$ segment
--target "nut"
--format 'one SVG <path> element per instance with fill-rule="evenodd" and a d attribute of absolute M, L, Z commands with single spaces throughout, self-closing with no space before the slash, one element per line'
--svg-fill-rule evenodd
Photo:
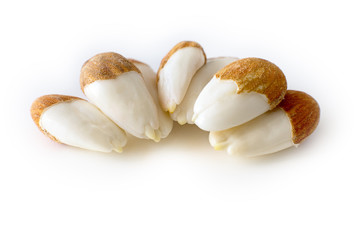
<path fill-rule="evenodd" d="M 110 52 L 96 55 L 87 61 L 83 66 L 81 70 L 81 75 L 80 79 L 82 90 L 89 100 L 97 106 L 106 115 L 119 126 L 129 133 L 139 138 L 151 139 L 158 142 L 162 135 L 159 129 L 158 110 L 152 97 L 146 87 L 142 76 L 138 68 L 120 54 Z"/>
<path fill-rule="evenodd" d="M 42 132 L 53 140 L 65 144 L 95 151 L 108 152 L 114 151 L 121 152 L 123 147 L 126 145 L 127 139 L 125 132 L 116 125 L 99 110 L 95 106 L 84 100 L 76 97 L 61 95 L 45 95 L 35 100 L 31 107 L 31 115 L 35 123 Z"/>
<path fill-rule="evenodd" d="M 167 55 L 162 60 L 157 74 L 159 99 L 162 107 L 164 111 L 174 112 L 176 106 L 181 103 L 192 79 L 197 70 L 205 64 L 206 60 L 206 56 L 202 47 L 198 43 L 190 41 L 185 41 L 179 43 L 171 49 Z"/>
<path fill-rule="evenodd" d="M 195 102 L 193 120 L 198 127 L 207 131 L 220 131 L 240 125 L 248 121 L 277 106 L 284 96 L 286 92 L 287 86 L 286 79 L 282 71 L 274 64 L 266 60 L 258 58 L 245 58 L 236 61 L 228 65 L 215 74 L 215 75 L 204 88 Z"/>
<path fill-rule="evenodd" d="M 318 103 L 309 95 L 303 92 L 298 91 L 288 90 L 283 101 L 274 109 L 265 113 L 258 117 L 242 125 L 226 130 L 214 132 L 210 132 L 209 139 L 211 145 L 217 150 L 226 149 L 229 154 L 238 154 L 250 157 L 273 153 L 293 146 L 297 146 L 313 132 L 318 125 L 320 114 L 320 109 Z"/>

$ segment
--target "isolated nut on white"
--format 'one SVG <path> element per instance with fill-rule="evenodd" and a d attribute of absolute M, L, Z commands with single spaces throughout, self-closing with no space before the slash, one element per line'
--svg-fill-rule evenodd
<path fill-rule="evenodd" d="M 45 95 L 35 100 L 31 107 L 31 115 L 35 123 L 42 132 L 53 140 L 65 144 L 85 149 L 103 152 L 109 152 L 113 151 L 122 152 L 122 148 L 126 145 L 127 139 L 125 132 L 121 129 L 102 113 L 98 108 L 86 101 L 76 97 L 61 95 Z"/>
<path fill-rule="evenodd" d="M 168 136 L 172 129 L 173 125 L 173 121 L 170 117 L 168 113 L 162 110 L 159 102 L 157 85 L 156 82 L 156 74 L 149 65 L 134 59 L 127 59 L 131 62 L 139 69 L 143 76 L 144 82 L 156 105 L 158 110 L 159 124 L 159 130 L 161 134 L 161 138 L 165 138 Z"/>
<path fill-rule="evenodd" d="M 288 90 L 283 101 L 274 109 L 265 113 L 258 117 L 242 125 L 226 130 L 214 132 L 210 132 L 209 139 L 211 145 L 217 150 L 225 150 L 230 154 L 236 154 L 251 157 L 273 153 L 299 144 L 313 132 L 319 123 L 320 113 L 320 109 L 318 103 L 309 95 L 303 92 L 298 91 Z"/>
<path fill-rule="evenodd" d="M 194 112 L 193 110 L 195 102 L 200 93 L 207 83 L 211 80 L 215 73 L 230 63 L 238 59 L 239 58 L 227 57 L 218 57 L 214 58 L 208 58 L 206 64 L 201 67 L 195 74 L 191 81 L 187 91 L 184 98 L 180 104 L 176 108 L 174 112 L 170 114 L 172 119 L 176 121 L 182 125 L 187 123 L 191 124 L 195 123 L 192 120 Z"/>
<path fill-rule="evenodd" d="M 254 118 L 271 109 L 275 108 L 285 95 L 287 87 L 286 79 L 282 71 L 274 64 L 266 60 L 258 58 L 245 58 L 236 61 L 228 65 L 215 74 L 215 75 L 204 88 L 198 97 L 195 103 L 193 120 L 198 127 L 207 131 L 218 131 L 223 130 L 240 125 Z"/>
<path fill-rule="evenodd" d="M 157 73 L 159 100 L 164 111 L 174 112 L 176 106 L 181 103 L 192 79 L 197 70 L 205 64 L 206 60 L 206 56 L 202 47 L 198 43 L 190 41 L 183 41 L 174 46 L 162 60 Z"/>
<path fill-rule="evenodd" d="M 106 115 L 119 126 L 129 133 L 139 138 L 151 139 L 158 142 L 161 138 L 161 134 L 159 127 L 158 111 L 153 99 L 146 87 L 142 76 L 138 68 L 125 58 L 119 54 L 111 52 L 96 55 L 87 61 L 82 67 L 80 79 L 82 90 L 89 100 L 93 103 Z"/>

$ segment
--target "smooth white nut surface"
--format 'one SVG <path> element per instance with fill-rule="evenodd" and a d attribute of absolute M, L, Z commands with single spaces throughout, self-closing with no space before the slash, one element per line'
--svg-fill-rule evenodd
<path fill-rule="evenodd" d="M 120 75 L 115 79 L 99 80 L 85 86 L 84 91 L 89 100 L 97 106 L 104 113 L 119 126 L 129 133 L 139 138 L 148 138 L 159 142 L 160 138 L 158 112 L 158 111 L 153 99 L 146 87 L 142 77 L 138 72 L 130 71 Z"/>
<path fill-rule="evenodd" d="M 116 151 L 121 152 L 127 141 L 126 133 L 109 119 L 98 109 L 93 105 L 83 100 L 72 100 L 74 101 L 63 102 L 55 104 L 47 108 L 42 114 L 39 121 L 40 127 L 55 137 L 59 141 L 65 144 L 96 151 L 107 152 Z"/>
<path fill-rule="evenodd" d="M 194 75 L 199 68 L 204 65 L 206 59 L 202 49 L 195 47 L 186 47 L 176 51 L 173 55 L 171 55 L 164 67 L 160 70 L 159 74 L 158 87 L 159 99 L 162 107 L 164 111 L 174 112 L 176 106 L 181 103 L 185 95 L 191 81 Z"/>
<path fill-rule="evenodd" d="M 194 113 L 193 120 L 198 127 L 206 131 L 218 131 L 228 129 L 246 122 L 254 118 L 270 109 L 267 99 L 265 95 L 254 92 L 237 94 L 237 85 L 234 81 L 226 80 L 220 80 L 215 77 L 203 88 L 194 105 Z"/>
<path fill-rule="evenodd" d="M 230 155 L 237 154 L 249 157 L 252 157 L 276 152 L 290 147 L 295 145 L 292 140 L 292 126 L 289 118 L 281 108 L 276 108 L 276 109 L 269 111 L 254 119 L 242 125 L 222 131 L 210 132 L 209 139 L 211 145 L 217 150 L 226 150 Z"/>

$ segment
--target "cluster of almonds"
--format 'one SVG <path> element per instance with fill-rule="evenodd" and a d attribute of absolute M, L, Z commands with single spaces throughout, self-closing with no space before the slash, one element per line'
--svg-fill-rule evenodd
<path fill-rule="evenodd" d="M 57 142 L 92 150 L 106 152 L 116 151 L 121 152 L 127 141 L 126 132 L 139 138 L 151 139 L 157 142 L 168 136 L 172 129 L 173 120 L 181 124 L 196 124 L 199 128 L 210 132 L 209 139 L 211 145 L 217 150 L 226 149 L 229 154 L 238 153 L 245 156 L 255 156 L 272 153 L 298 144 L 313 132 L 319 121 L 320 110 L 316 101 L 309 95 L 299 91 L 287 90 L 286 78 L 281 70 L 271 62 L 258 58 L 247 58 L 241 59 L 229 57 L 211 58 L 207 59 L 202 47 L 197 42 L 185 41 L 178 44 L 163 58 L 157 74 L 146 64 L 132 59 L 127 59 L 119 54 L 111 52 L 98 54 L 85 62 L 81 70 L 80 81 L 82 90 L 90 102 L 76 97 L 61 95 L 45 95 L 35 100 L 31 108 L 32 118 L 42 132 Z"/>

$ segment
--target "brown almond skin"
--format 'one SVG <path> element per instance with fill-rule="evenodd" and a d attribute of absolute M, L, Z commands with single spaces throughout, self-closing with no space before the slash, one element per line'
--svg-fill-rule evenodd
<path fill-rule="evenodd" d="M 238 87 L 238 94 L 242 93 L 255 92 L 266 95 L 271 110 L 272 109 L 277 106 L 282 99 L 283 99 L 287 89 L 287 84 L 285 76 L 281 70 L 274 64 L 266 60 L 258 58 L 244 58 L 231 63 L 219 71 L 215 75 L 217 79 L 224 80 L 231 80 L 235 81 Z"/>
<path fill-rule="evenodd" d="M 108 52 L 106 53 L 101 53 L 96 55 L 85 62 L 82 67 L 80 77 L 80 82 L 82 91 L 84 92 L 84 88 L 85 86 L 94 82 L 98 80 L 103 80 L 114 79 L 123 73 L 132 71 L 141 72 L 136 68 L 134 64 L 120 54 L 112 52 Z"/>
<path fill-rule="evenodd" d="M 41 128 L 40 123 L 39 125 L 40 118 L 43 112 L 49 107 L 53 105 L 58 103 L 76 100 L 83 100 L 83 99 L 76 97 L 63 95 L 53 94 L 51 95 L 45 95 L 38 98 L 33 102 L 30 110 L 31 116 L 33 120 L 42 133 L 43 133 L 54 141 L 59 142 L 56 138 L 45 130 L 45 129 Z"/>
<path fill-rule="evenodd" d="M 129 58 L 128 57 L 128 61 L 129 61 L 134 64 L 140 64 L 149 66 L 149 65 L 145 63 L 135 59 Z"/>
<path fill-rule="evenodd" d="M 320 116 L 320 108 L 318 104 L 315 99 L 306 93 L 300 91 L 288 90 L 282 102 L 277 106 L 284 110 L 289 118 L 291 122 L 292 128 L 292 139 L 294 144 L 299 144 L 315 130 L 319 122 Z"/>
<path fill-rule="evenodd" d="M 201 49 L 203 53 L 205 59 L 205 63 L 204 64 L 206 63 L 206 55 L 202 47 L 199 43 L 192 41 L 184 41 L 180 42 L 174 46 L 162 60 L 159 68 L 157 72 L 157 82 L 159 79 L 159 74 L 161 70 L 166 64 L 170 57 L 177 51 L 183 48 L 188 47 L 195 47 Z"/>

